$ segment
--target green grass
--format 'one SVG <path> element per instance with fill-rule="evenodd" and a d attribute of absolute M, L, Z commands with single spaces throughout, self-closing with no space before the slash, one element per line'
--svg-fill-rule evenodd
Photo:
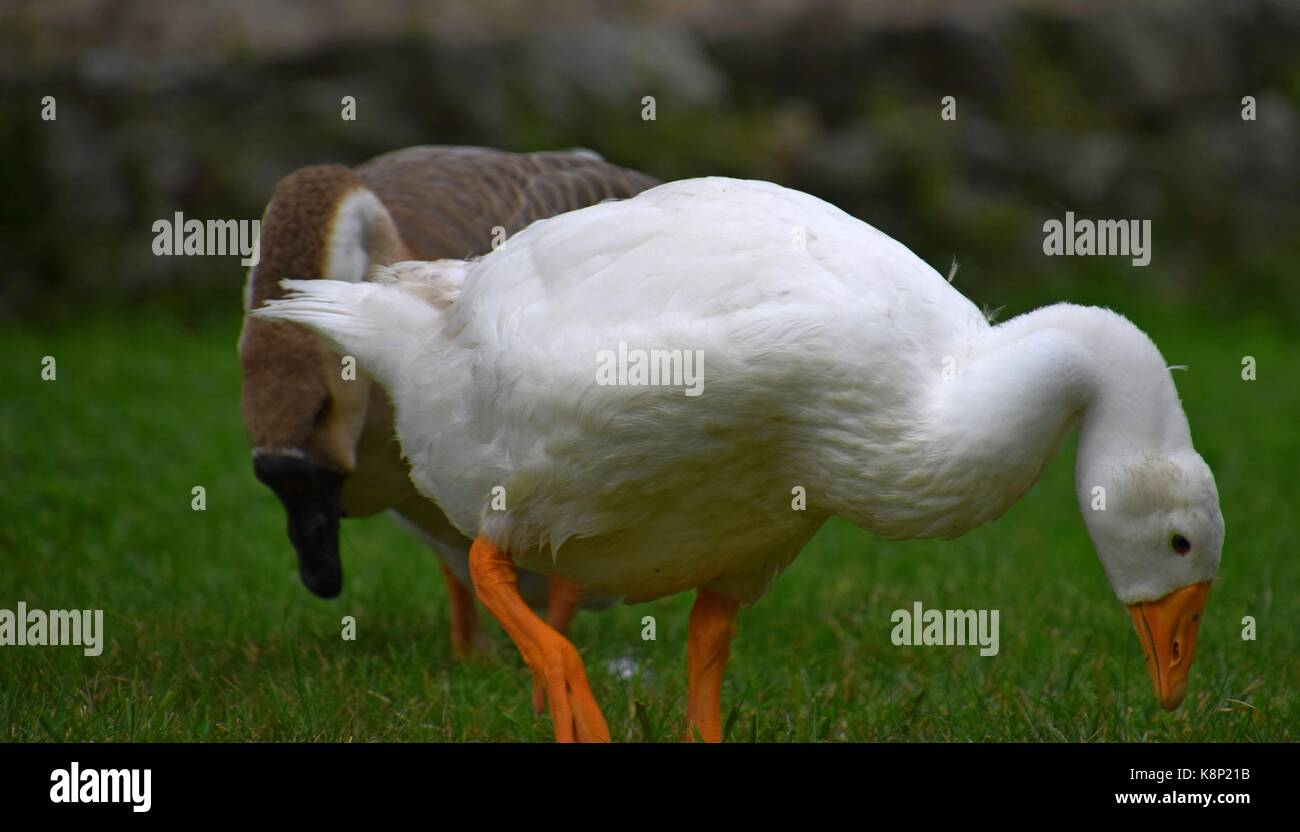
<path fill-rule="evenodd" d="M 547 740 L 552 729 L 528 707 L 530 677 L 494 621 L 495 656 L 458 662 L 450 653 L 446 627 L 447 603 L 435 559 L 383 517 L 344 522 L 345 592 L 336 601 L 319 601 L 300 586 L 278 503 L 252 477 L 239 418 L 235 320 L 190 329 L 167 321 L 0 333 L 4 388 L 0 402 L 0 607 L 105 609 L 106 649 L 95 659 L 74 648 L 0 647 L 0 738 L 19 741 L 228 740 Z M 1170 361 L 1192 366 L 1178 378 L 1198 447 L 1216 472 L 1229 531 L 1221 574 L 1208 608 L 1188 699 L 1173 715 L 1157 708 L 1128 616 L 1109 590 L 1073 503 L 1071 449 L 1054 463 L 1042 482 L 1003 519 L 955 541 L 886 542 L 839 522 L 830 523 L 758 605 L 742 613 L 722 706 L 730 740 L 1278 740 L 1300 736 L 1300 609 L 1296 522 L 1300 348 L 1276 322 L 1195 320 L 1168 311 L 1144 316 L 1124 309 L 1152 333 Z M 685 704 L 684 639 L 689 596 L 578 617 L 572 630 L 616 740 L 677 740 Z M 1001 610 L 1001 653 L 984 659 L 972 648 L 897 648 L 890 643 L 890 612 L 919 600 L 927 606 Z M 1247 353 L 1258 359 L 1259 381 L 1240 381 L 1240 359 Z M 636 662 L 640 675 L 623 681 L 609 669 L 620 658 Z M 43 355 L 57 357 L 57 381 L 39 380 Z M 658 640 L 641 641 L 643 615 L 657 617 Z M 207 488 L 207 511 L 191 511 L 191 487 Z M 341 617 L 356 616 L 358 639 L 341 640 Z M 1257 618 L 1258 640 L 1242 641 L 1241 618 Z"/>

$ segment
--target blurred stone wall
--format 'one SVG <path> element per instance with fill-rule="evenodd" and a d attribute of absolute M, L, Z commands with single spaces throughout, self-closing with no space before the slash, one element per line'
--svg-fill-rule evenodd
<path fill-rule="evenodd" d="M 717 174 L 769 179 L 818 194 L 895 236 L 943 271 L 954 254 L 963 264 L 961 288 L 973 297 L 1029 289 L 1076 294 L 1083 279 L 1133 280 L 1127 259 L 1047 258 L 1041 254 L 1043 220 L 1064 215 L 1152 220 L 1155 257 L 1142 276 L 1172 300 L 1220 301 L 1295 317 L 1300 233 L 1300 2 L 1277 0 L 1156 2 L 760 3 L 752 4 L 545 2 L 301 2 L 157 3 L 141 0 L 9 3 L 0 8 L 0 172 L 2 176 L 0 317 L 41 319 L 161 300 L 176 307 L 237 310 L 243 270 L 235 258 L 154 257 L 151 224 L 180 210 L 189 218 L 257 218 L 277 179 L 301 165 L 326 161 L 355 163 L 390 149 L 418 143 L 481 144 L 516 150 L 586 147 L 665 179 Z M 939 119 L 943 96 L 956 97 L 956 121 Z M 357 120 L 339 118 L 344 95 L 357 98 Z M 41 121 L 41 99 L 57 100 L 57 121 Z M 1241 98 L 1257 99 L 1257 120 L 1243 121 Z M 646 95 L 656 97 L 656 120 L 641 119 Z"/>

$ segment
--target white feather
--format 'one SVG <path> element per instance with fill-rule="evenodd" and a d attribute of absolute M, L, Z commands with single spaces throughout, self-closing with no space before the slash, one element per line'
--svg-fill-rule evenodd
<path fill-rule="evenodd" d="M 509 550 L 521 566 L 560 573 L 595 592 L 640 600 L 703 586 L 748 603 L 757 598 L 829 515 L 840 515 L 869 530 L 893 537 L 955 536 L 998 516 L 1030 488 L 1075 422 L 1082 420 L 1077 484 L 1082 505 L 1096 483 L 1111 486 L 1121 505 L 1085 518 L 1116 592 L 1127 603 L 1214 576 L 1223 532 L 1211 475 L 1195 454 L 1172 381 L 1155 346 L 1133 324 L 1108 311 L 1061 305 L 994 325 L 936 271 L 889 237 L 815 197 L 764 183 L 713 178 L 669 183 L 634 197 L 537 222 L 482 259 L 399 267 L 372 284 L 293 283 L 294 295 L 257 314 L 313 326 L 385 384 L 397 405 L 397 428 L 417 486 L 467 536 L 485 535 Z M 688 397 L 679 386 L 597 385 L 599 355 L 620 346 L 703 352 L 704 395 Z M 1125 495 L 1151 492 L 1153 477 L 1172 490 L 1159 523 L 1182 522 L 1206 542 L 1193 556 L 1169 559 L 1163 527 L 1125 512 Z M 1144 468 L 1143 459 L 1170 461 L 1176 472 Z M 791 507 L 796 488 L 808 494 L 804 511 Z"/>

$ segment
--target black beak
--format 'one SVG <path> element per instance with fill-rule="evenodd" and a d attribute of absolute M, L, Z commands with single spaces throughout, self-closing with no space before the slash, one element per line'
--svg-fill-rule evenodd
<path fill-rule="evenodd" d="M 345 475 L 302 458 L 283 455 L 260 455 L 254 458 L 254 472 L 257 479 L 269 487 L 281 501 L 287 512 L 289 537 L 298 555 L 301 581 L 310 591 L 321 598 L 333 598 L 341 592 L 342 578 L 339 545 L 340 494 Z"/>

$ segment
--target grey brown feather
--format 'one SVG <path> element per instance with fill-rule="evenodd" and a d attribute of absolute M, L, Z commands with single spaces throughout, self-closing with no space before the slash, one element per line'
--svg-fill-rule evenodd
<path fill-rule="evenodd" d="M 363 187 L 375 195 L 387 213 L 366 229 L 360 244 L 370 267 L 401 261 L 475 257 L 490 252 L 498 226 L 509 237 L 535 221 L 611 199 L 628 198 L 658 183 L 653 178 L 580 152 L 517 154 L 482 148 L 422 146 L 390 152 L 351 169 L 338 165 L 318 165 L 297 170 L 279 182 L 263 218 L 260 261 L 250 274 L 249 308 L 282 296 L 281 279 L 324 276 L 340 204 Z M 337 548 L 337 515 L 364 516 L 390 508 L 424 535 L 463 582 L 469 580 L 463 560 L 469 546 L 435 505 L 415 492 L 394 437 L 391 402 L 376 384 L 353 409 L 365 421 L 348 423 L 340 402 L 362 388 L 339 384 L 339 358 L 315 335 L 297 326 L 246 318 L 240 342 L 243 414 L 258 474 L 284 501 L 304 583 L 326 598 L 340 591 L 341 573 Z M 520 589 L 531 605 L 545 604 L 547 584 L 537 574 L 520 572 Z"/>
<path fill-rule="evenodd" d="M 651 177 L 592 157 L 568 152 L 516 154 L 481 148 L 420 146 L 404 149 L 380 156 L 356 168 L 356 172 L 390 211 L 412 256 L 417 259 L 466 258 L 486 253 L 491 247 L 494 227 L 501 226 L 509 237 L 535 221 L 612 199 L 627 198 L 659 183 Z"/>

